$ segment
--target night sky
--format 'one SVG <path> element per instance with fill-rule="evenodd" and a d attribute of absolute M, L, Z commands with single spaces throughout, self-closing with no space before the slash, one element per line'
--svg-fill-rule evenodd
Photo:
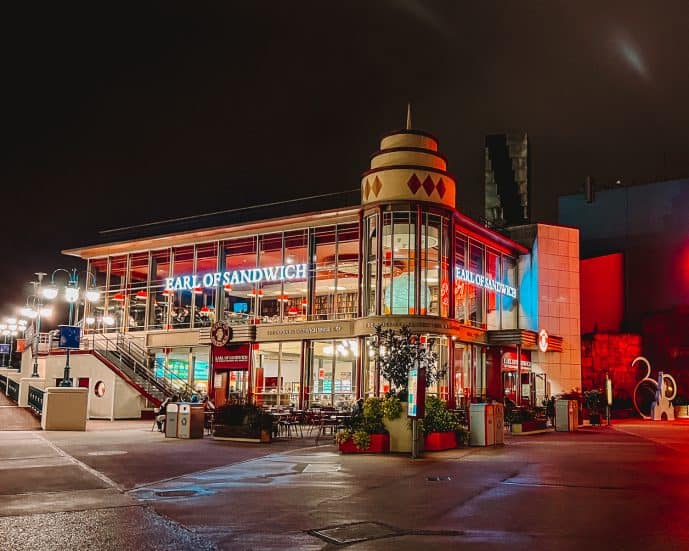
<path fill-rule="evenodd" d="M 532 148 L 534 213 L 537 220 L 556 221 L 558 194 L 579 191 L 587 174 L 603 185 L 621 179 L 625 184 L 689 175 L 689 5 L 686 1 L 464 2 L 456 1 L 370 0 L 363 2 L 246 2 L 182 3 L 88 4 L 54 3 L 49 7 L 33 4 L 2 13 L 0 32 L 3 82 L 2 213 L 0 220 L 4 246 L 0 316 L 24 302 L 31 274 L 79 264 L 58 251 L 96 240 L 98 230 L 327 192 L 356 189 L 382 134 L 403 126 L 407 100 L 412 102 L 414 126 L 435 133 L 458 181 L 458 208 L 474 217 L 482 212 L 482 167 L 484 134 L 524 129 L 529 134 Z"/>

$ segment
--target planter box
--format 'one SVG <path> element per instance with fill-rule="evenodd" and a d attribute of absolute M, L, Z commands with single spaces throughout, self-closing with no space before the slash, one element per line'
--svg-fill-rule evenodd
<path fill-rule="evenodd" d="M 516 434 L 529 432 L 541 430 L 545 430 L 547 427 L 547 422 L 544 420 L 532 420 L 530 421 L 525 421 L 521 423 L 512 423 L 511 428 L 511 432 Z"/>
<path fill-rule="evenodd" d="M 400 417 L 394 420 L 384 419 L 383 421 L 385 429 L 388 431 L 390 438 L 390 452 L 397 453 L 411 453 L 412 435 L 410 419 L 407 417 L 406 402 Z M 418 449 L 420 450 L 423 444 L 423 437 L 421 431 L 418 431 L 419 444 Z"/>
<path fill-rule="evenodd" d="M 430 433 L 424 437 L 424 451 L 438 451 L 457 448 L 457 444 L 455 434 L 454 432 L 437 432 L 433 433 Z"/>
<path fill-rule="evenodd" d="M 344 454 L 351 453 L 388 453 L 390 450 L 390 437 L 386 434 L 371 434 L 370 437 L 371 442 L 368 448 L 359 450 L 351 439 L 339 444 L 339 451 Z"/>
<path fill-rule="evenodd" d="M 253 431 L 246 425 L 214 425 L 213 437 L 228 438 L 235 438 L 250 439 L 258 441 L 261 437 L 260 432 Z"/>
<path fill-rule="evenodd" d="M 675 418 L 689 418 L 689 405 L 681 405 L 677 406 L 674 406 L 674 412 Z"/>

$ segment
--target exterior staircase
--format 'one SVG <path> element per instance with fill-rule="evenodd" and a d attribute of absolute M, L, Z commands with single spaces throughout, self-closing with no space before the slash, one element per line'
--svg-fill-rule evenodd
<path fill-rule="evenodd" d="M 164 366 L 155 368 L 151 358 L 143 347 L 139 345 L 132 339 L 126 338 L 124 334 L 119 333 L 114 335 L 100 334 L 93 336 L 93 353 L 107 365 L 120 373 L 126 381 L 135 388 L 152 403 L 157 406 L 167 397 L 179 396 L 183 400 L 188 400 L 193 393 L 193 389 L 186 380 L 171 372 Z"/>

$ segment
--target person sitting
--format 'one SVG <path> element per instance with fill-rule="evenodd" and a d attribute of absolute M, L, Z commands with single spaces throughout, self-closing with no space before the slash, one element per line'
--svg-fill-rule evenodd
<path fill-rule="evenodd" d="M 161 403 L 156 419 L 157 426 L 159 431 L 162 432 L 164 431 L 164 425 L 166 417 L 166 410 L 168 405 L 171 401 L 171 397 L 166 397 L 164 401 Z"/>

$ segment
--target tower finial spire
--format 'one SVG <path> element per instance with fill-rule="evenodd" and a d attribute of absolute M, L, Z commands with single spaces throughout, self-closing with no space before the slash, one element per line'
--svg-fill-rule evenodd
<path fill-rule="evenodd" d="M 408 102 L 407 106 L 407 110 L 406 129 L 408 130 L 412 128 L 411 117 L 411 102 Z"/>

